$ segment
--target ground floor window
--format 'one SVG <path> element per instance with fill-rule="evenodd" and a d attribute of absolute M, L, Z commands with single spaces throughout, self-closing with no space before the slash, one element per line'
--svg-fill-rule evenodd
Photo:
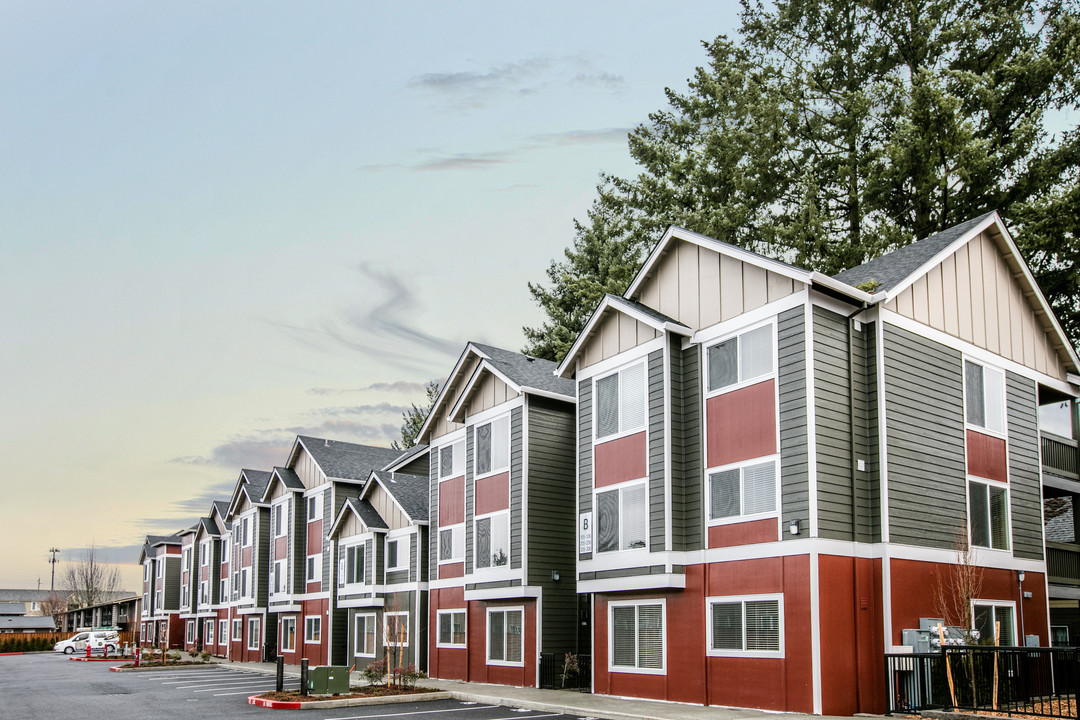
<path fill-rule="evenodd" d="M 376 617 L 374 614 L 358 614 L 354 616 L 354 655 L 358 656 L 375 657 L 375 639 Z"/>
<path fill-rule="evenodd" d="M 247 647 L 251 650 L 258 650 L 261 638 L 260 637 L 260 617 L 250 617 L 248 620 L 248 640 Z"/>
<path fill-rule="evenodd" d="M 224 644 L 227 642 L 228 638 L 227 632 L 228 628 L 228 621 L 224 619 L 219 621 L 219 644 Z"/>
<path fill-rule="evenodd" d="M 666 605 L 662 598 L 657 600 L 613 602 L 609 604 L 609 663 L 610 670 L 661 674 L 665 668 L 666 649 L 665 645 Z"/>
<path fill-rule="evenodd" d="M 281 626 L 281 647 L 283 652 L 291 652 L 295 651 L 296 621 L 295 617 L 291 617 L 282 619 Z"/>
<path fill-rule="evenodd" d="M 1052 646 L 1069 646 L 1069 630 L 1068 626 L 1051 626 L 1051 642 Z"/>
<path fill-rule="evenodd" d="M 242 619 L 234 619 L 232 622 L 232 638 L 234 641 L 238 641 L 242 639 Z"/>
<path fill-rule="evenodd" d="M 321 642 L 321 617 L 311 616 L 305 617 L 305 643 L 313 644 Z"/>
<path fill-rule="evenodd" d="M 499 665 L 523 665 L 523 630 L 524 608 L 489 608 L 487 613 L 488 625 L 488 663 Z"/>
<path fill-rule="evenodd" d="M 214 620 L 206 620 L 204 628 L 204 645 L 210 645 L 214 644 Z"/>
<path fill-rule="evenodd" d="M 1007 601 L 997 601 L 975 600 L 973 604 L 973 616 L 974 628 L 979 634 L 978 643 L 985 645 L 994 645 L 995 631 L 996 625 L 1000 624 L 998 644 L 1002 646 L 1018 646 L 1019 642 L 1016 636 L 1015 613 L 1015 604 Z"/>
<path fill-rule="evenodd" d="M 437 646 L 442 647 L 466 647 L 466 612 L 463 608 L 459 610 L 438 610 L 438 631 Z"/>
<path fill-rule="evenodd" d="M 194 643 L 195 637 L 195 622 L 190 620 L 186 622 L 186 642 L 190 644 Z"/>
<path fill-rule="evenodd" d="M 714 656 L 783 657 L 782 595 L 754 595 L 749 596 L 716 597 L 707 599 L 708 617 L 708 639 L 707 654 Z"/>
<path fill-rule="evenodd" d="M 390 646 L 404 647 L 409 645 L 409 617 L 407 612 L 384 613 L 384 639 L 385 645 Z"/>

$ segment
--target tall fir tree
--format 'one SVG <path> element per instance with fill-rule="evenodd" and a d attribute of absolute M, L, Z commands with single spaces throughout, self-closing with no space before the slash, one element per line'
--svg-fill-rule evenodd
<path fill-rule="evenodd" d="M 425 386 L 425 401 L 421 406 L 411 403 L 411 407 L 402 413 L 401 440 L 392 442 L 392 447 L 397 450 L 403 450 L 415 447 L 420 430 L 438 398 L 441 384 L 436 380 L 431 380 Z"/>

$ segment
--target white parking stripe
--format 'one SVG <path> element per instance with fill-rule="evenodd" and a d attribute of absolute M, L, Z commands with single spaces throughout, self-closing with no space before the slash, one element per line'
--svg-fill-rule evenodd
<path fill-rule="evenodd" d="M 216 679 L 203 682 L 193 683 L 190 681 L 186 684 L 177 685 L 174 689 L 187 689 L 215 685 L 241 683 L 262 682 L 273 682 L 273 678 L 241 677 L 232 677 L 230 678 Z"/>
<path fill-rule="evenodd" d="M 219 690 L 237 689 L 247 687 L 251 688 L 268 687 L 272 687 L 275 685 L 271 682 L 263 681 L 256 682 L 236 683 L 230 685 L 192 690 L 191 692 L 196 693 L 213 692 Z"/>
<path fill-rule="evenodd" d="M 326 720 L 365 720 L 369 718 L 404 717 L 405 716 L 468 711 L 484 709 L 492 709 L 500 706 L 490 706 L 474 705 L 467 707 L 446 709 L 440 710 L 433 710 L 417 711 L 401 713 L 390 713 L 373 715 L 351 716 L 336 718 L 329 718 Z"/>

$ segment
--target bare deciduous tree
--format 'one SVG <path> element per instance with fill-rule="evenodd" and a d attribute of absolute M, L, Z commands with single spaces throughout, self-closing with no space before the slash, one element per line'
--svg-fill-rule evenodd
<path fill-rule="evenodd" d="M 57 628 L 63 628 L 63 620 L 68 608 L 68 602 L 65 596 L 59 592 L 52 592 L 40 605 L 43 615 L 52 617 Z"/>
<path fill-rule="evenodd" d="M 75 561 L 66 563 L 61 575 L 61 586 L 70 593 L 71 602 L 78 607 L 83 607 L 97 604 L 111 598 L 112 594 L 120 590 L 121 581 L 119 569 L 104 563 L 99 557 L 93 544 L 82 552 L 81 557 Z"/>
<path fill-rule="evenodd" d="M 980 597 L 983 581 L 983 569 L 977 565 L 976 549 L 968 543 L 966 533 L 959 533 L 955 538 L 953 544 L 955 562 L 948 570 L 937 575 L 934 592 L 936 610 L 948 625 L 960 628 L 965 632 L 965 642 L 973 645 L 974 639 L 971 632 L 974 628 L 973 605 L 972 601 Z"/>

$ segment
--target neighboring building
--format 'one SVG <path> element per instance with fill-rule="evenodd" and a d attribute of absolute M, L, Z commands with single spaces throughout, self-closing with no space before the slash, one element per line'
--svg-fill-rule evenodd
<path fill-rule="evenodd" d="M 577 589 L 591 598 L 593 692 L 703 704 L 844 715 L 885 710 L 883 654 L 901 646 L 903 628 L 917 628 L 921 617 L 940 617 L 933 588 L 955 570 L 957 540 L 974 545 L 984 580 L 974 619 L 985 635 L 997 620 L 1009 645 L 1030 634 L 1046 645 L 1049 636 L 1041 512 L 1039 406 L 1050 398 L 1076 398 L 1077 358 L 997 214 L 990 213 L 833 277 L 806 271 L 675 227 L 666 232 L 622 297 L 605 297 L 559 368 L 558 374 L 577 383 Z"/>
<path fill-rule="evenodd" d="M 26 602 L 0 602 L 0 634 L 18 633 L 50 632 L 56 629 L 53 618 L 40 615 L 27 615 Z"/>
<path fill-rule="evenodd" d="M 228 570 L 232 572 L 227 587 L 229 594 L 227 618 L 228 626 L 228 644 L 225 655 L 232 660 L 247 662 L 259 662 L 270 659 L 276 642 L 276 626 L 268 621 L 267 611 L 268 579 L 267 559 L 269 551 L 270 515 L 269 505 L 261 500 L 272 473 L 257 470 L 242 469 L 224 517 L 225 523 L 231 527 L 231 537 L 228 542 Z M 218 612 L 218 636 L 221 631 L 222 612 Z M 219 655 L 222 648 L 219 637 L 217 645 Z"/>
<path fill-rule="evenodd" d="M 575 399 L 573 381 L 554 377 L 555 363 L 476 343 L 469 343 L 448 378 L 420 432 L 418 439 L 430 445 L 430 551 L 429 674 L 433 677 L 522 686 L 538 686 L 541 655 L 578 651 L 578 612 L 575 586 L 574 437 Z"/>
<path fill-rule="evenodd" d="M 184 645 L 184 624 L 180 617 L 181 601 L 181 553 L 182 541 L 179 533 L 168 536 L 147 535 L 140 556 L 140 563 L 143 567 L 143 591 L 140 612 L 140 642 L 157 647 L 180 648 Z"/>
<path fill-rule="evenodd" d="M 25 607 L 24 616 L 43 616 L 42 604 L 52 595 L 54 591 L 46 590 L 20 589 L 0 589 L 0 603 L 22 603 Z M 66 592 L 58 589 L 55 594 L 66 596 Z"/>
<path fill-rule="evenodd" d="M 189 651 L 208 651 L 215 654 L 224 654 L 219 646 L 220 620 L 227 619 L 227 569 L 222 583 L 222 561 L 228 542 L 228 524 L 224 519 L 227 509 L 227 503 L 215 502 L 212 506 L 210 515 L 201 519 L 195 526 L 181 534 L 183 540 L 181 588 L 181 616 L 185 622 L 185 648 Z"/>
<path fill-rule="evenodd" d="M 78 628 L 116 627 L 121 631 L 134 631 L 140 620 L 142 597 L 125 591 L 107 594 L 112 598 L 96 604 L 79 608 L 70 608 L 64 616 L 64 631 L 74 632 Z"/>

